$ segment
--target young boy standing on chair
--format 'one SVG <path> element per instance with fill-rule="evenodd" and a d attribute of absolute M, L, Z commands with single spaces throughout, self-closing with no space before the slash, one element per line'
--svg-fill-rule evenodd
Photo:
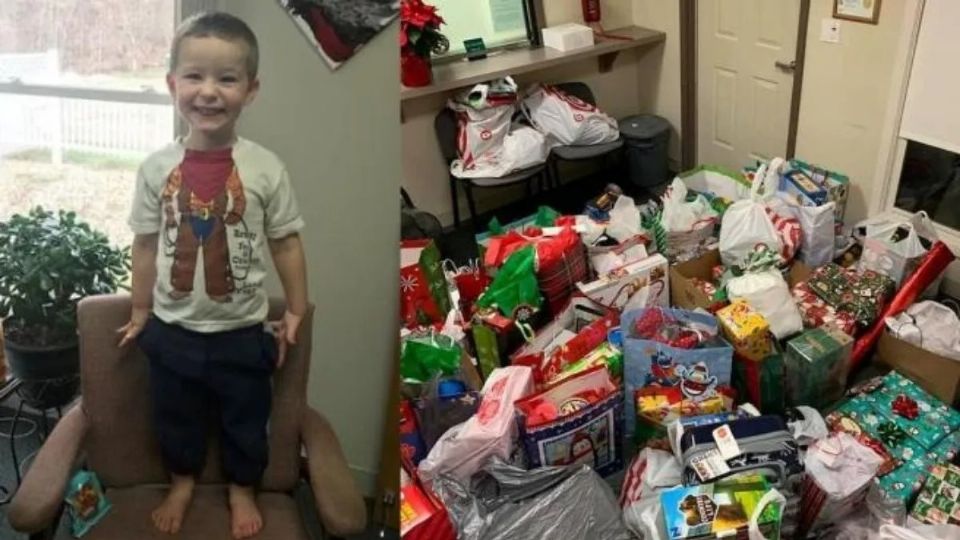
<path fill-rule="evenodd" d="M 258 93 L 258 46 L 254 34 L 244 22 L 226 13 L 206 13 L 187 20 L 178 28 L 173 42 L 167 83 L 178 112 L 189 127 L 188 134 L 148 157 L 140 166 L 129 224 L 136 236 L 133 243 L 132 312 L 130 320 L 119 332 L 121 348 L 136 340 L 149 359 L 154 424 L 161 451 L 172 477 L 170 491 L 151 517 L 161 532 L 178 533 L 191 499 L 195 481 L 205 464 L 208 410 L 219 411 L 223 469 L 228 479 L 232 536 L 246 539 L 264 526 L 253 493 L 266 467 L 272 372 L 282 366 L 288 345 L 294 343 L 307 303 L 304 254 L 298 231 L 304 227 L 284 164 L 271 151 L 236 135 L 237 118 Z M 267 243 L 285 292 L 287 308 L 282 321 L 267 328 L 268 299 L 262 283 L 266 273 L 263 245 Z"/>

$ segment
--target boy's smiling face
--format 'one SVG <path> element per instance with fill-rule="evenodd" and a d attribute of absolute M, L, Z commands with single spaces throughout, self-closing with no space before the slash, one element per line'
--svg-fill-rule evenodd
<path fill-rule="evenodd" d="M 246 43 L 212 37 L 187 37 L 180 44 L 176 67 L 167 76 L 168 87 L 173 97 L 178 111 L 191 128 L 186 144 L 192 148 L 205 149 L 229 146 L 235 137 L 235 125 L 243 108 L 253 101 L 259 87 L 259 80 L 250 77 L 246 65 L 249 49 Z"/>

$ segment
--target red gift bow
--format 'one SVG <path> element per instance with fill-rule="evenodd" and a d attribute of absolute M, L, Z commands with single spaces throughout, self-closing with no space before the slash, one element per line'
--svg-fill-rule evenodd
<path fill-rule="evenodd" d="M 913 399 L 903 394 L 899 394 L 894 400 L 891 405 L 893 412 L 900 416 L 914 421 L 919 415 L 919 408 L 917 402 Z"/>

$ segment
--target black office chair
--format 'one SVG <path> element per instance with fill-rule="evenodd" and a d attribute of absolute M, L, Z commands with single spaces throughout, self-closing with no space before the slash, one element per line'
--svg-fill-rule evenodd
<path fill-rule="evenodd" d="M 457 121 L 455 112 L 448 108 L 444 108 L 437 115 L 435 119 L 435 131 L 441 152 L 448 167 L 448 172 L 452 205 L 454 216 L 454 223 L 458 228 L 460 224 L 460 216 L 457 192 L 457 184 L 462 183 L 466 196 L 471 220 L 475 229 L 480 229 L 480 224 L 476 221 L 477 214 L 473 191 L 473 187 L 486 188 L 499 187 L 526 182 L 526 196 L 528 200 L 533 194 L 533 184 L 535 180 L 539 183 L 545 179 L 545 163 L 511 173 L 505 176 L 496 178 L 464 178 L 455 176 L 449 169 L 453 161 L 458 158 L 457 143 Z"/>
<path fill-rule="evenodd" d="M 563 161 L 580 161 L 611 157 L 622 150 L 624 143 L 622 137 L 613 142 L 590 145 L 562 145 L 553 148 L 548 158 L 547 167 L 548 187 L 553 188 L 561 185 L 558 162 Z M 554 85 L 557 89 L 596 107 L 596 99 L 592 91 L 587 84 L 580 82 L 568 82 Z"/>

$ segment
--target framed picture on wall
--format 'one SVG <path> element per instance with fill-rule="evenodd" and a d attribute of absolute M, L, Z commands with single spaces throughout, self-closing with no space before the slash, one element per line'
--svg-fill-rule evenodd
<path fill-rule="evenodd" d="M 833 18 L 841 19 L 872 24 L 878 24 L 881 0 L 834 0 Z"/>

